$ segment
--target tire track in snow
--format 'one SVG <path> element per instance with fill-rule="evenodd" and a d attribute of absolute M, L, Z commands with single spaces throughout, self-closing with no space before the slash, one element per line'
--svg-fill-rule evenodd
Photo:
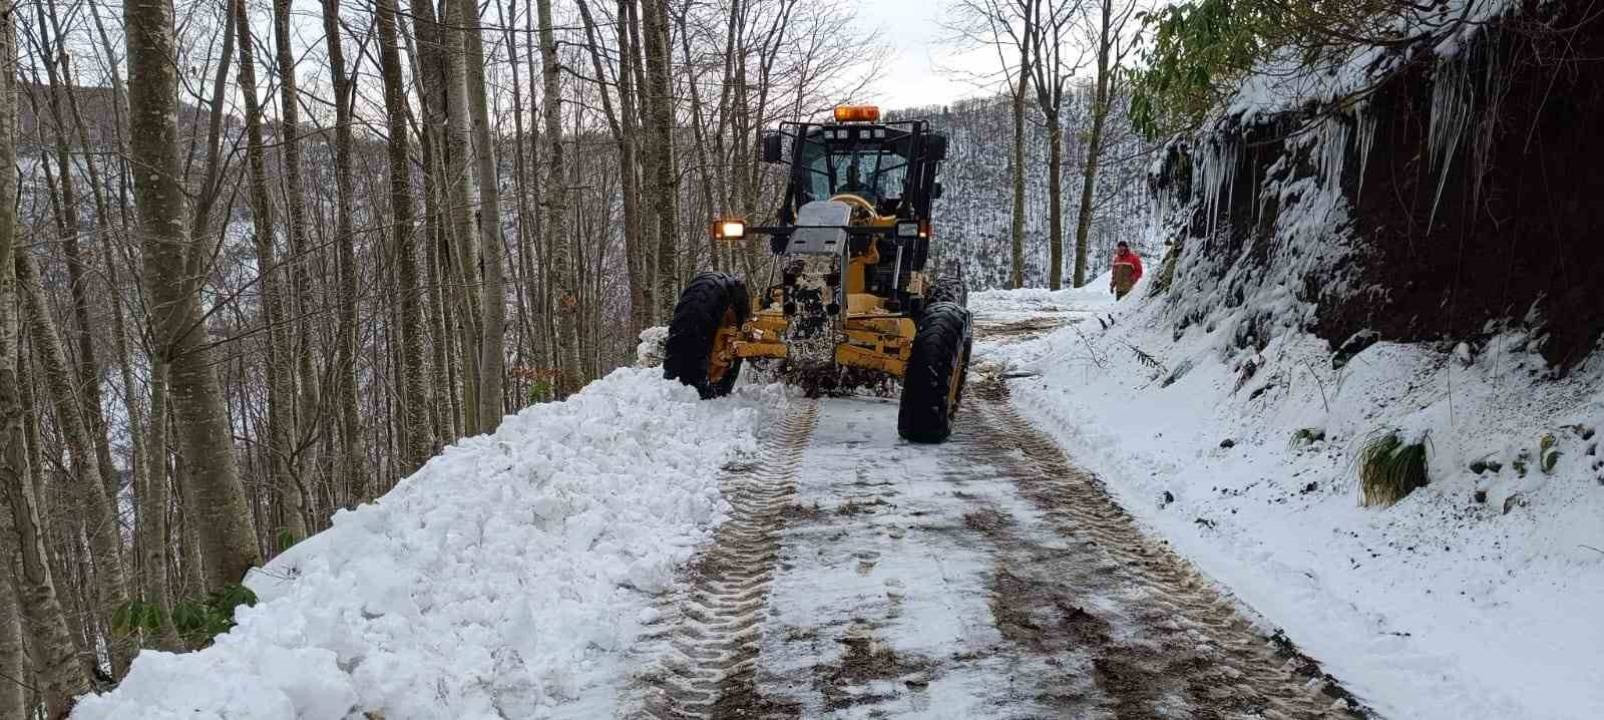
<path fill-rule="evenodd" d="M 645 692 L 639 708 L 626 717 L 654 720 L 716 720 L 733 717 L 750 717 L 755 708 L 782 715 L 796 715 L 759 697 L 755 686 L 761 625 L 788 506 L 795 489 L 796 474 L 818 414 L 818 400 L 808 400 L 801 408 L 780 422 L 756 461 L 725 469 L 720 486 L 731 507 L 730 515 L 717 529 L 713 542 L 703 549 L 691 565 L 691 587 L 661 623 L 663 630 L 642 639 L 667 642 L 654 668 L 640 677 Z"/>
<path fill-rule="evenodd" d="M 977 427 L 980 452 L 991 456 L 1010 470 L 1023 495 L 1039 508 L 1058 534 L 1076 544 L 1058 551 L 1023 543 L 1008 530 L 1007 517 L 979 523 L 1001 548 L 994 592 L 999 629 L 1017 643 L 1040 650 L 1059 644 L 1092 654 L 1092 676 L 1116 717 L 1158 717 L 1177 704 L 1187 707 L 1186 717 L 1361 718 L 1368 714 L 1309 658 L 1255 630 L 1234 606 L 1184 561 L 1164 547 L 1149 540 L 1093 477 L 1072 466 L 1056 445 L 1011 408 L 1006 385 L 994 378 L 976 381 L 966 420 Z M 1127 615 L 1126 622 L 1112 623 L 1074 602 L 1079 595 L 1102 591 Z M 1042 628 L 1035 618 L 1050 617 L 1071 642 L 1044 643 Z M 1135 629 L 1138 637 L 1115 639 Z M 1066 698 L 1073 706 L 1087 698 Z M 1011 462 L 1002 456 L 1022 456 Z"/>

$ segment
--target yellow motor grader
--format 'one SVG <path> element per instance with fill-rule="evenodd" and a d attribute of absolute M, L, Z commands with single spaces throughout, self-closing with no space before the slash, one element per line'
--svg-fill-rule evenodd
<path fill-rule="evenodd" d="M 961 277 L 936 278 L 926 268 L 930 253 L 932 201 L 942 193 L 936 172 L 947 151 L 947 138 L 918 120 L 880 123 L 879 109 L 871 106 L 837 106 L 833 123 L 785 123 L 762 137 L 762 160 L 788 166 L 788 183 L 775 225 L 749 227 L 741 217 L 715 221 L 713 235 L 726 241 L 766 234 L 773 256 L 765 286 L 753 295 L 743 280 L 725 273 L 703 272 L 691 279 L 678 298 L 665 346 L 664 375 L 696 388 L 705 399 L 729 393 L 746 359 L 774 364 L 782 377 L 800 380 L 810 393 L 858 384 L 868 378 L 900 378 L 899 434 L 910 441 L 932 443 L 947 440 L 962 393 L 971 347 L 971 321 Z"/>

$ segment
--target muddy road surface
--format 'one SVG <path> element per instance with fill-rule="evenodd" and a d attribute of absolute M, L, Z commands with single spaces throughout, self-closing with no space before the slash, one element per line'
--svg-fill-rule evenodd
<path fill-rule="evenodd" d="M 1161 543 L 1146 537 L 1099 485 L 1012 410 L 1003 382 L 976 375 L 950 442 L 935 446 L 911 445 L 897 438 L 895 401 L 862 397 L 801 401 L 786 422 L 771 431 L 762 455 L 726 469 L 723 488 L 735 510 L 689 570 L 688 591 L 663 602 L 661 618 L 635 650 L 643 668 L 623 714 L 630 718 L 947 718 L 972 720 L 1027 718 L 1362 718 L 1369 713 L 1280 636 L 1265 634 L 1234 604 Z"/>

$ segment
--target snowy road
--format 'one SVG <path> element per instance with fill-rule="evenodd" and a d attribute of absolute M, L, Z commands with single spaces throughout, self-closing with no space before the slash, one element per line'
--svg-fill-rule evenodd
<path fill-rule="evenodd" d="M 976 293 L 976 367 L 950 443 L 914 447 L 897 439 L 895 401 L 867 397 L 806 400 L 779 386 L 754 381 L 711 403 L 650 367 L 620 369 L 565 401 L 526 408 L 492 435 L 463 439 L 376 502 L 336 516 L 333 528 L 298 544 L 247 579 L 259 598 L 211 648 L 187 654 L 142 653 L 116 690 L 81 699 L 75 720 L 362 720 L 677 718 L 1286 718 L 1375 716 L 1416 720 L 1592 720 L 1604 716 L 1599 682 L 1601 509 L 1594 428 L 1604 427 L 1595 378 L 1536 384 L 1507 380 L 1508 354 L 1456 373 L 1460 424 L 1438 424 L 1432 484 L 1391 509 L 1358 507 L 1349 450 L 1377 422 L 1421 423 L 1441 415 L 1442 362 L 1424 349 L 1381 344 L 1355 358 L 1344 376 L 1267 391 L 1288 376 L 1270 371 L 1247 386 L 1218 352 L 1233 333 L 1191 333 L 1173 347 L 1172 327 L 1129 305 L 1114 306 L 1093 290 Z M 1519 459 L 1519 436 L 1559 423 L 1563 454 L 1550 477 L 1472 479 L 1463 465 L 1505 442 L 1504 460 Z M 1326 362 L 1324 343 L 1299 338 L 1278 362 L 1310 372 Z M 1291 428 L 1323 428 L 1325 441 L 1288 444 Z M 1343 681 L 1338 688 L 1286 635 Z M 1467 452 L 1448 442 L 1463 430 Z"/>
<path fill-rule="evenodd" d="M 638 699 L 623 705 L 623 716 L 647 718 L 1257 718 L 1358 717 L 1308 659 L 1257 633 L 1193 571 L 1162 546 L 1147 540 L 1093 479 L 1071 466 L 1054 445 L 1013 412 L 1001 382 L 976 378 L 951 442 L 938 446 L 911 445 L 897 439 L 895 401 L 837 397 L 806 405 L 772 433 L 763 463 L 727 469 L 725 489 L 737 511 L 693 565 L 692 590 L 664 604 L 664 613 L 637 651 L 650 669 L 638 675 Z"/>

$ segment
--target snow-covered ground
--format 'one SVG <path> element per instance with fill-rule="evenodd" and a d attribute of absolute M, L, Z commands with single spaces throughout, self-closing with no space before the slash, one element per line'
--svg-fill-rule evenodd
<path fill-rule="evenodd" d="M 1446 353 L 1415 345 L 1375 344 L 1336 369 L 1323 342 L 1286 332 L 1257 352 L 1197 323 L 1177 338 L 1143 285 L 1121 304 L 1109 302 L 1105 276 L 1081 291 L 976 292 L 976 371 L 1008 377 L 1013 404 L 1107 485 L 1138 521 L 1322 664 L 1365 704 L 1387 718 L 1569 720 L 1604 716 L 1604 481 L 1595 430 L 1604 424 L 1599 358 L 1556 381 L 1516 335 Z M 777 387 L 750 383 L 730 398 L 705 403 L 652 368 L 621 369 L 563 403 L 541 405 L 509 418 L 495 435 L 463 440 L 375 503 L 337 516 L 333 528 L 298 545 L 248 580 L 262 600 L 208 650 L 186 655 L 144 652 L 118 690 L 82 700 L 74 719 L 194 718 L 267 719 L 601 718 L 616 716 L 642 670 L 631 649 L 677 591 L 682 569 L 730 510 L 720 493 L 720 469 L 759 450 L 758 432 L 792 403 Z M 959 441 L 942 452 L 902 445 L 891 436 L 893 403 L 828 399 L 798 483 L 798 507 L 827 516 L 820 547 L 840 560 L 786 551 L 765 618 L 781 626 L 817 625 L 819 633 L 765 636 L 760 690 L 821 713 L 848 700 L 820 687 L 859 688 L 853 664 L 823 685 L 791 682 L 804 667 L 834 668 L 866 628 L 895 651 L 934 659 L 958 646 L 989 643 L 975 547 L 903 542 L 898 518 L 927 518 L 943 497 L 986 500 L 1027 529 L 1033 517 Z M 1389 509 L 1359 507 L 1354 457 L 1365 440 L 1386 427 L 1428 439 L 1431 483 Z M 1031 677 L 985 663 L 937 677 L 932 663 L 881 669 L 904 687 L 877 707 L 918 718 L 986 694 L 988 672 Z M 1537 461 L 1541 436 L 1552 434 L 1559 455 L 1549 473 Z M 888 613 L 874 628 L 850 620 L 877 608 Z"/>
<path fill-rule="evenodd" d="M 1417 345 L 1377 343 L 1336 370 L 1324 342 L 1294 333 L 1283 333 L 1260 352 L 1235 349 L 1227 333 L 1196 324 L 1177 340 L 1157 301 L 1144 301 L 1145 282 L 1123 302 L 1112 304 L 1103 278 L 1085 290 L 1050 293 L 1038 290 L 974 293 L 970 301 L 981 317 L 1038 313 L 1098 318 L 1069 325 L 1032 339 L 976 344 L 976 363 L 1009 376 L 1014 402 L 1077 461 L 1095 472 L 1138 519 L 1304 649 L 1382 716 L 1415 720 L 1575 720 L 1604 717 L 1604 469 L 1595 432 L 1604 425 L 1604 359 L 1597 356 L 1559 381 L 1538 381 L 1549 371 L 1518 335 L 1501 336 L 1474 352 L 1466 345 L 1445 353 Z M 1428 439 L 1430 484 L 1389 509 L 1359 507 L 1355 457 L 1365 441 L 1387 427 Z M 1538 467 L 1540 437 L 1552 433 L 1560 455 L 1550 474 Z M 1324 433 L 1321 441 L 1294 439 L 1305 428 Z M 1249 360 L 1257 371 L 1242 379 Z"/>
<path fill-rule="evenodd" d="M 621 662 L 658 597 L 728 509 L 717 485 L 720 466 L 756 448 L 756 431 L 787 402 L 773 386 L 746 386 L 730 398 L 707 402 L 654 369 L 620 369 L 564 402 L 535 406 L 507 419 L 495 434 L 461 440 L 378 501 L 335 517 L 334 527 L 292 548 L 247 580 L 261 603 L 237 613 L 238 626 L 204 651 L 179 655 L 144 651 L 116 691 L 83 699 L 73 716 L 76 720 L 198 719 L 261 720 L 335 720 L 369 714 L 387 719 L 610 717 L 618 690 L 633 671 Z"/>

